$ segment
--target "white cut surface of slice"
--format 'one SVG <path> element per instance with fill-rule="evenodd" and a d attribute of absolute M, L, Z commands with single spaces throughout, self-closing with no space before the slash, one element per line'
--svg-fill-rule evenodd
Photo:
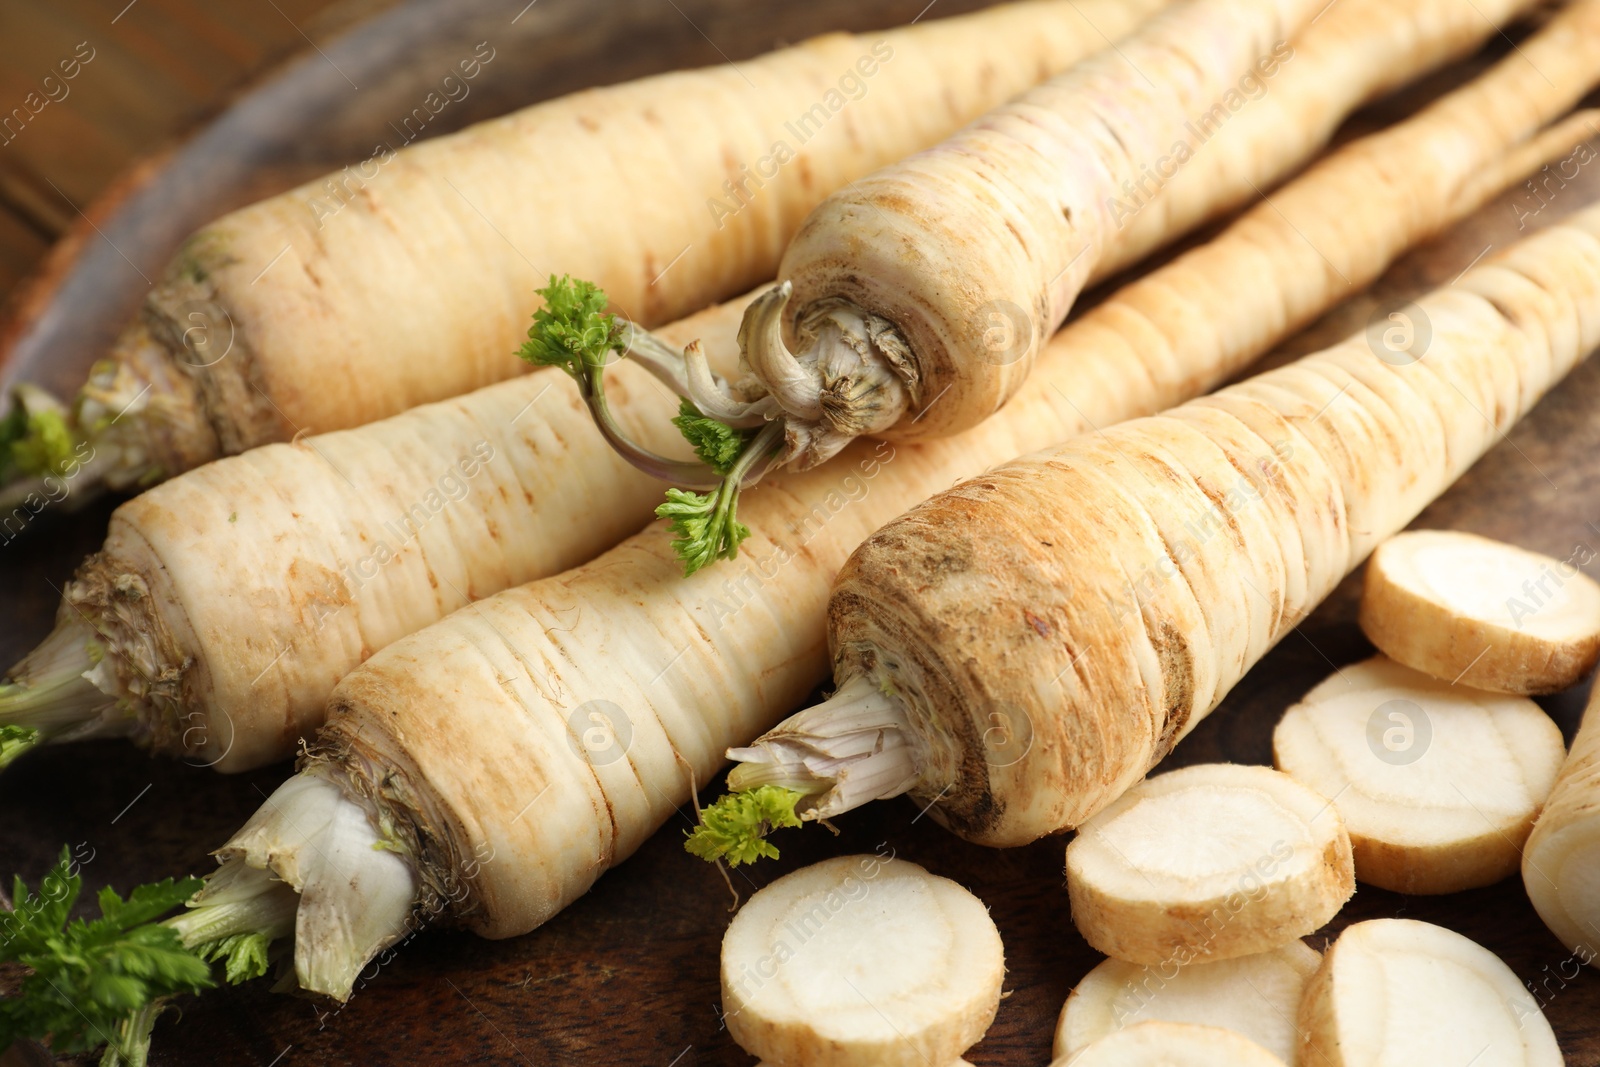
<path fill-rule="evenodd" d="M 1491 691 L 1530 694 L 1557 692 L 1575 683 L 1591 670 L 1600 654 L 1600 586 L 1571 563 L 1479 536 L 1455 531 L 1418 530 L 1401 533 L 1380 545 L 1369 560 L 1364 582 L 1359 624 L 1376 646 L 1394 660 L 1438 678 Z"/>
<path fill-rule="evenodd" d="M 1274 731 L 1275 764 L 1296 780 L 1334 800 L 1354 845 L 1357 879 L 1369 884 L 1411 894 L 1447 893 L 1491 884 L 1515 873 L 1521 861 L 1521 848 L 1555 782 L 1566 752 L 1559 728 L 1531 699 L 1453 686 L 1379 656 L 1339 670 L 1288 710 Z"/>
<path fill-rule="evenodd" d="M 1083 825 L 1067 849 L 1067 878 L 1074 922 L 1091 945 L 1108 956 L 1139 964 L 1167 966 L 1233 958 L 1275 949 L 1314 931 L 1329 920 L 1354 891 L 1350 842 L 1336 808 L 1323 796 L 1270 767 L 1207 763 L 1147 778 Z"/>
<path fill-rule="evenodd" d="M 926 1067 L 930 1063 L 951 1063 L 981 1038 L 996 1014 L 1005 971 L 1001 938 L 983 903 L 960 885 L 906 861 L 875 856 L 844 856 L 827 860 L 782 877 L 753 895 L 731 922 L 722 946 L 722 983 L 725 1018 L 732 1037 L 751 1054 L 782 1067 Z"/>
<path fill-rule="evenodd" d="M 1237 1032 L 1288 1063 L 1293 1058 L 1299 1040 L 1295 1021 L 1307 981 L 1320 965 L 1321 955 L 1298 939 L 1276 949 L 1234 959 L 1184 966 L 1157 967 L 1107 959 L 1095 967 L 1072 991 L 1059 1017 L 1054 1046 L 1056 1058 L 1068 1056 L 1120 1029 L 1150 1020 L 1213 1026 Z"/>
<path fill-rule="evenodd" d="M 1552 1031 L 1534 998 L 1502 960 L 1471 940 L 1445 928 L 1414 920 L 1384 919 L 1353 924 L 1330 947 L 1302 1002 L 1300 1024 L 1307 1041 L 1298 1062 L 1336 1067 L 1412 1067 L 1423 1064 L 1469 1064 L 1502 1067 L 1559 1067 L 1564 1061 Z"/>
<path fill-rule="evenodd" d="M 1212 1026 L 1160 1021 L 1146 1021 L 1115 1032 L 1070 1056 L 1057 1059 L 1051 1067 L 1287 1067 L 1284 1060 L 1234 1031 Z"/>

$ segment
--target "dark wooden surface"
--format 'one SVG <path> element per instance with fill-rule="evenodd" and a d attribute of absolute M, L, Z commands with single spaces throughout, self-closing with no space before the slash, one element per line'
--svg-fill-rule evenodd
<path fill-rule="evenodd" d="M 427 931 L 366 980 L 346 1008 L 269 992 L 265 982 L 192 1000 L 158 1026 L 153 1064 L 568 1064 L 749 1065 L 718 1021 L 717 954 L 730 900 L 721 879 L 678 847 L 692 814 L 686 811 L 581 901 L 536 933 L 499 943 L 447 931 Z M 801 7 L 623 0 L 609 22 L 570 0 L 543 0 L 510 25 L 521 4 L 472 0 L 450 7 L 406 3 L 351 35 L 318 37 L 318 51 L 293 60 L 192 141 L 150 165 L 88 213 L 149 274 L 186 230 L 215 211 L 363 154 L 393 111 L 403 113 L 437 68 L 491 33 L 501 57 L 451 125 L 571 88 L 670 66 L 742 57 L 824 26 L 875 26 L 912 18 L 926 0 L 870 6 L 832 0 Z M 207 849 L 217 846 L 289 772 L 286 765 L 233 778 L 142 757 L 115 742 L 38 752 L 0 777 L 0 871 L 38 879 L 64 841 L 94 854 L 83 870 L 90 888 L 208 870 Z M 734 879 L 744 894 L 793 868 L 842 851 L 888 848 L 966 884 L 990 906 L 1007 944 L 1009 997 L 987 1039 L 968 1056 L 976 1065 L 1044 1065 L 1056 1014 L 1073 983 L 1097 961 L 1071 925 L 1062 881 L 1062 840 L 999 853 L 955 841 L 906 802 L 886 803 L 841 819 L 839 839 L 815 828 L 782 836 L 783 860 Z M 1477 531 L 1565 557 L 1577 541 L 1600 548 L 1600 360 L 1581 368 L 1500 446 L 1418 521 Z M 1568 954 L 1537 920 L 1516 881 L 1444 898 L 1407 898 L 1365 887 L 1315 944 L 1354 920 L 1401 915 L 1441 923 L 1485 943 L 1536 988 L 1572 1065 L 1600 1065 L 1600 975 L 1589 969 L 1564 985 L 1559 975 Z M 1257 668 L 1175 754 L 1172 763 L 1270 760 L 1270 730 L 1284 707 L 1338 665 L 1371 653 L 1354 624 L 1354 578 Z M 80 223 L 78 236 L 24 303 L 7 374 L 69 378 L 97 354 L 90 340 L 116 324 L 143 287 L 109 242 Z M 0 547 L 0 662 L 12 662 L 48 631 L 59 584 L 103 536 L 109 503 L 71 515 L 48 514 L 30 535 Z M 1395 271 L 1388 292 L 1449 280 L 1486 246 L 1516 237 L 1504 203 Z M 1542 701 L 1571 735 L 1583 694 L 1576 691 Z M 1593 174 L 1547 212 L 1550 216 L 1600 195 Z M 352 91 L 333 64 L 363 88 Z"/>
<path fill-rule="evenodd" d="M 239 0 L 210 4 L 197 0 L 63 0 L 0 0 L 0 116 L 12 117 L 11 127 L 0 127 L 0 296 L 12 289 L 87 206 L 125 168 L 197 122 L 256 72 L 326 35 L 357 12 L 349 0 L 330 12 L 331 0 Z M 72 79 L 64 78 L 59 65 L 81 48 L 91 57 Z M 10 112 L 24 107 L 22 126 Z"/>

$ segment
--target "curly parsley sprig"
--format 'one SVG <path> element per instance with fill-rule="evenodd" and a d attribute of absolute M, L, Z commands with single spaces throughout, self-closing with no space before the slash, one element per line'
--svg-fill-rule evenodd
<path fill-rule="evenodd" d="M 163 999 L 181 993 L 197 993 L 214 985 L 207 963 L 184 947 L 176 931 L 154 921 L 196 893 L 203 884 L 200 878 L 169 879 L 136 888 L 125 900 L 108 887 L 98 894 L 99 919 L 68 919 L 83 887 L 69 849 L 64 847 L 60 859 L 33 892 L 18 877 L 14 885 L 14 911 L 0 917 L 0 961 L 18 962 L 29 970 L 17 996 L 0 999 L 0 1049 L 26 1037 L 47 1042 L 56 1053 L 83 1052 L 108 1043 L 107 1061 L 142 1063 L 150 1027 Z"/>
<path fill-rule="evenodd" d="M 518 355 L 534 365 L 559 367 L 573 377 L 606 440 L 636 467 L 674 484 L 655 514 L 669 521 L 674 551 L 683 563 L 686 577 L 719 558 L 733 559 L 750 529 L 737 521 L 737 503 L 742 486 L 780 447 L 784 430 L 778 422 L 755 429 L 739 429 L 704 414 L 685 396 L 673 421 L 699 458 L 699 462 L 686 462 L 657 455 L 632 441 L 614 420 L 605 401 L 603 373 L 614 353 L 630 352 L 630 344 L 645 336 L 631 334 L 627 324 L 608 312 L 605 292 L 590 282 L 552 275 L 548 286 L 536 291 L 544 299 Z M 652 370 L 682 394 L 682 377 L 656 363 Z M 649 345 L 652 360 L 659 359 L 668 346 L 656 340 Z"/>
<path fill-rule="evenodd" d="M 684 846 L 689 853 L 707 861 L 726 860 L 730 866 L 753 863 L 760 858 L 777 858 L 780 851 L 765 838 L 774 829 L 799 826 L 803 823 L 794 808 L 805 794 L 778 785 L 763 785 L 754 789 L 724 795 L 702 811 L 700 825 L 688 834 Z"/>

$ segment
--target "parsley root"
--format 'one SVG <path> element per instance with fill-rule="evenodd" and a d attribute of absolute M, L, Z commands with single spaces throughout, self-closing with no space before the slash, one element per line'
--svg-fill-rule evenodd
<path fill-rule="evenodd" d="M 1590 207 L 1488 259 L 1398 314 L 1407 322 L 1431 322 L 1431 336 L 1393 352 L 1364 335 L 1171 410 L 1025 456 L 934 498 L 879 530 L 844 565 L 829 604 L 829 641 L 840 691 L 869 686 L 887 696 L 870 720 L 840 715 L 834 729 L 813 715 L 803 738 L 783 725 L 738 754 L 750 763 L 732 774 L 808 792 L 805 816 L 831 817 L 874 798 L 871 784 L 911 780 L 876 793 L 909 792 L 952 831 L 980 843 L 1011 846 L 1080 825 L 1131 787 L 1220 702 L 1247 669 L 1312 610 L 1381 541 L 1404 526 L 1600 343 L 1600 208 Z M 869 730 L 884 739 L 844 775 L 828 775 L 823 757 Z"/>
<path fill-rule="evenodd" d="M 376 653 L 335 687 L 328 718 L 296 777 L 319 776 L 338 786 L 326 803 L 358 809 L 404 865 L 391 878 L 415 895 L 405 907 L 397 887 L 385 919 L 359 938 L 338 933 L 341 913 L 356 904 L 317 893 L 299 897 L 297 922 L 324 935 L 295 941 L 302 983 L 339 997 L 349 991 L 337 976 L 354 973 L 391 938 L 404 936 L 409 915 L 447 919 L 490 937 L 516 936 L 538 926 L 589 888 L 602 872 L 626 858 L 721 764 L 726 746 L 754 736 L 808 695 L 827 666 L 824 623 L 829 584 L 849 555 L 875 528 L 957 478 L 1064 436 L 1150 410 L 1145 363 L 1103 343 L 1075 342 L 1069 327 L 1003 416 L 948 441 L 918 444 L 854 443 L 835 464 L 782 475 L 748 493 L 741 512 L 751 527 L 743 570 L 730 579 L 705 569 L 685 579 L 670 531 L 654 526 L 573 571 L 488 597 Z M 915 761 L 862 759 L 908 741 L 908 733 L 878 728 L 897 693 L 855 678 L 817 715 L 821 726 L 860 725 L 802 760 L 817 773 L 797 776 L 788 766 L 745 765 L 752 797 L 718 802 L 688 845 L 697 854 L 753 860 L 772 852 L 756 843 L 765 831 L 805 816 L 846 780 L 861 798 L 911 789 L 922 774 Z M 1264 266 L 1258 277 L 1217 310 L 1219 336 L 1174 337 L 1198 346 L 1191 365 L 1206 368 L 1182 388 L 1199 390 L 1258 346 L 1269 344 L 1292 277 Z M 321 838 L 299 832 L 275 799 L 227 849 L 232 861 L 289 885 Z M 1436 179 L 1433 167 L 1398 173 L 1392 198 L 1359 183 L 1338 183 L 1342 194 L 1402 216 L 1413 201 L 1399 190 Z M 1254 251 L 1256 241 L 1225 234 L 1221 245 Z M 1563 227 L 1544 241 L 1582 240 Z M 1321 563 L 1313 590 L 1339 565 Z M 1441 221 L 1466 209 L 1439 203 Z M 317 959 L 341 959 L 340 968 L 324 969 Z M 1329 282 L 1327 301 L 1343 290 Z"/>
<path fill-rule="evenodd" d="M 1166 10 L 1124 41 L 987 114 L 937 146 L 851 183 L 818 205 L 795 235 L 779 269 L 779 286 L 751 302 L 740 337 L 751 374 L 733 393 L 692 392 L 697 406 L 771 418 L 784 426 L 784 448 L 775 464 L 805 468 L 827 459 L 857 436 L 925 440 L 964 430 L 995 413 L 1017 390 L 1086 283 L 1114 265 L 1129 220 L 1143 216 L 1142 251 L 1217 210 L 1260 195 L 1261 188 L 1310 156 L 1345 113 L 1404 70 L 1415 72 L 1470 44 L 1522 5 L 1514 0 L 1490 14 L 1437 1 L 1325 4 L 1284 0 L 1198 0 Z M 1167 200 L 1163 184 L 1191 166 L 1205 179 L 1182 183 Z M 1306 21 L 1323 14 L 1296 39 L 1310 41 L 1303 61 L 1287 39 Z M 1293 83 L 1282 104 L 1273 98 L 1280 77 Z M 1259 119 L 1252 115 L 1246 87 L 1264 103 Z"/>
<path fill-rule="evenodd" d="M 37 743 L 126 735 L 159 752 L 233 772 L 286 758 L 321 722 L 332 685 L 374 651 L 478 598 L 570 567 L 636 531 L 649 517 L 659 484 L 616 455 L 596 432 L 579 392 L 555 370 L 545 370 L 355 429 L 264 447 L 199 468 L 128 501 L 114 512 L 105 544 L 67 584 L 55 632 L 0 685 L 0 767 Z M 536 323 L 528 347 L 559 346 L 584 336 L 593 359 L 604 358 L 620 325 L 599 311 L 605 296 L 554 278 L 545 292 L 565 314 Z M 682 448 L 666 418 L 676 399 L 631 360 L 608 376 L 616 417 L 644 441 Z M 729 308 L 691 317 L 659 334 L 668 344 L 701 336 L 725 366 L 733 361 L 736 312 Z"/>
<path fill-rule="evenodd" d="M 360 425 L 514 376 L 520 367 L 509 357 L 532 307 L 529 295 L 548 270 L 568 270 L 598 283 L 629 316 L 654 327 L 770 280 L 789 235 L 822 195 L 933 142 L 988 109 L 1120 37 L 1170 0 L 1026 0 L 977 13 L 865 35 L 831 34 L 754 59 L 585 90 L 398 150 L 382 145 L 362 163 L 217 219 L 189 238 L 78 399 L 78 427 L 101 459 L 93 477 L 114 490 L 140 485 L 258 445 Z M 494 58 L 486 42 L 477 60 Z"/>

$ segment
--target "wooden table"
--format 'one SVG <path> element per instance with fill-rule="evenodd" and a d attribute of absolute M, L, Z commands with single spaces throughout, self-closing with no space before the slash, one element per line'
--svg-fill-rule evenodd
<path fill-rule="evenodd" d="M 35 265 L 85 206 L 130 165 L 207 116 L 262 69 L 324 37 L 359 12 L 348 1 L 338 6 L 331 0 L 237 0 L 220 4 L 188 0 L 69 0 L 0 0 L 0 115 L 12 118 L 9 125 L 0 122 L 0 299 Z M 10 114 L 23 107 L 26 123 Z"/>
<path fill-rule="evenodd" d="M 443 930 L 422 933 L 386 966 L 370 970 L 347 1007 L 271 993 L 264 982 L 191 1000 L 157 1027 L 153 1064 L 570 1064 L 747 1065 L 752 1061 L 731 1044 L 718 1018 L 717 951 L 728 917 L 729 894 L 715 871 L 683 855 L 679 844 L 693 814 L 684 810 L 636 855 L 563 914 L 532 935 L 497 943 Z M 37 880 L 64 841 L 94 850 L 84 874 L 90 889 L 209 869 L 207 853 L 245 820 L 289 770 L 284 765 L 230 778 L 172 762 L 143 760 L 118 742 L 43 750 L 1 775 L 0 871 Z M 742 893 L 826 855 L 887 847 L 967 885 L 989 905 L 1006 941 L 1009 990 L 995 1027 L 969 1058 L 978 1065 L 1043 1065 L 1056 1013 L 1072 985 L 1098 960 L 1072 927 L 1063 886 L 1061 839 L 1001 852 L 965 845 L 900 800 L 842 818 L 839 839 L 815 829 L 781 835 L 782 860 L 734 877 Z M 616 0 L 636 47 L 603 72 L 593 62 L 605 33 L 574 8 L 541 2 L 509 42 L 528 61 L 499 67 L 509 78 L 480 107 L 498 109 L 575 85 L 683 62 L 711 62 L 719 49 L 736 59 L 802 33 L 805 25 L 871 26 L 909 19 L 925 0 L 864 8 L 853 0 L 819 0 L 810 7 L 735 7 L 708 0 Z M 1469 529 L 1565 557 L 1577 541 L 1600 544 L 1600 360 L 1581 368 L 1418 523 Z M 1408 898 L 1365 887 L 1329 928 L 1310 940 L 1319 947 L 1352 920 L 1401 915 L 1437 922 L 1472 936 L 1499 954 L 1537 991 L 1573 1065 L 1600 1065 L 1600 974 L 1588 969 L 1566 982 L 1559 975 L 1568 954 L 1539 922 L 1515 879 L 1487 889 L 1440 898 Z M 1176 752 L 1172 765 L 1222 759 L 1267 763 L 1271 728 L 1284 707 L 1334 668 L 1372 652 L 1353 623 L 1356 585 L 1353 579 L 1264 660 Z M 109 503 L 55 520 L 0 552 L 0 661 L 14 661 L 48 630 L 58 586 L 103 536 Z M 1412 257 L 1391 274 L 1390 292 L 1446 281 L 1487 246 L 1513 239 L 1512 215 L 1500 204 L 1446 242 Z M 360 145 L 358 106 L 329 105 L 321 127 L 306 118 L 306 145 L 254 179 L 279 185 Z M 486 0 L 456 0 L 448 26 L 434 28 L 443 48 L 475 31 L 474 17 L 504 22 L 517 6 Z M 36 234 L 10 261 L 14 277 L 51 227 L 11 192 L 8 224 Z M 18 47 L 11 26 L 55 24 L 15 0 L 0 0 L 0 51 Z M 35 350 L 28 365 L 40 372 L 78 373 L 92 353 L 68 352 L 52 362 Z M 1583 695 L 1575 691 L 1542 701 L 1571 735 Z M 143 0 L 116 25 L 141 17 L 203 8 L 174 0 Z M 114 71 L 109 47 L 77 79 L 86 98 L 94 76 Z M 62 191 L 81 204 L 107 172 L 103 170 Z M 134 250 L 141 264 L 159 264 L 162 236 Z M 1600 197 L 1600 176 L 1590 175 L 1570 205 Z M 24 52 L 31 61 L 78 32 L 63 32 Z M 557 33 L 565 34 L 547 66 L 531 62 Z M 318 5 L 275 1 L 295 21 Z M 335 40 L 319 40 L 342 66 L 351 61 Z M 39 116 L 40 143 L 49 119 L 69 116 L 66 107 Z M 36 172 L 53 175 L 48 156 L 35 156 Z M 401 93 L 403 70 L 379 89 Z M 0 62 L 0 88 L 16 68 Z M 414 14 L 429 5 L 414 2 L 395 9 Z M 108 207 L 104 224 L 128 222 Z M 940 12 L 972 5 L 944 0 Z"/>

